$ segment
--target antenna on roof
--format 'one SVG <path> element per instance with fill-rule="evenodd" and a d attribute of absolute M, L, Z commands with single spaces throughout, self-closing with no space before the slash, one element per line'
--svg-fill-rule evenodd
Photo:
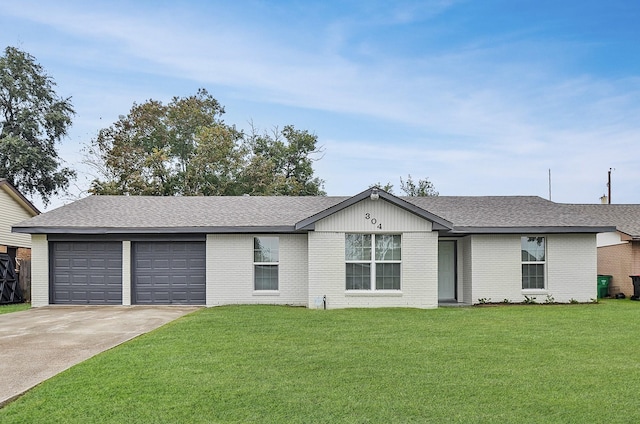
<path fill-rule="evenodd" d="M 549 197 L 549 201 L 551 201 L 551 170 L 549 167 L 548 174 L 548 185 Z"/>

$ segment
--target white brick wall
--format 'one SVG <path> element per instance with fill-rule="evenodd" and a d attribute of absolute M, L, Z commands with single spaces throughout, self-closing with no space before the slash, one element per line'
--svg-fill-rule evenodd
<path fill-rule="evenodd" d="M 462 283 L 462 296 L 458 298 L 461 299 L 463 303 L 468 304 L 474 303 L 472 281 L 472 236 L 466 236 L 459 241 L 461 255 L 458 256 L 459 269 L 462 269 L 462 274 L 458 276 L 458 281 Z"/>
<path fill-rule="evenodd" d="M 401 307 L 434 308 L 438 305 L 437 264 L 437 232 L 402 233 L 402 276 L 400 292 L 375 292 L 367 293 L 347 291 L 345 287 L 346 281 L 346 272 L 344 252 L 345 246 L 345 232 L 310 232 L 309 237 L 309 308 L 322 308 L 316 301 L 326 295 L 328 308 L 364 307 Z"/>
<path fill-rule="evenodd" d="M 32 307 L 48 306 L 49 302 L 49 260 L 48 243 L 46 235 L 36 234 L 31 236 L 32 253 L 31 274 L 31 303 Z"/>
<path fill-rule="evenodd" d="M 597 253 L 596 236 L 592 234 L 575 234 L 571 235 L 548 235 L 547 240 L 547 274 L 548 282 L 547 286 L 549 294 L 558 302 L 569 302 L 572 298 L 581 302 L 586 302 L 597 298 Z M 545 296 L 538 301 L 544 300 Z"/>
<path fill-rule="evenodd" d="M 255 235 L 235 234 L 208 234 L 207 239 L 207 266 L 206 275 L 207 285 L 206 302 L 207 306 L 212 306 L 228 304 L 273 304 L 306 305 L 308 297 L 307 270 L 307 240 L 305 234 L 280 234 L 268 235 L 279 237 L 279 288 L 278 293 L 254 291 L 253 268 L 253 239 Z"/>
<path fill-rule="evenodd" d="M 536 302 L 543 303 L 550 295 L 557 302 L 565 303 L 573 299 L 586 303 L 597 295 L 596 281 L 597 271 L 597 259 L 596 238 L 594 234 L 558 234 L 556 235 L 546 235 L 546 288 L 542 290 L 522 290 L 521 271 L 521 235 L 472 235 L 471 249 L 473 254 L 471 268 L 473 287 L 473 303 L 478 303 L 478 299 L 483 298 L 498 302 L 508 299 L 512 302 L 521 302 L 525 296 L 536 298 Z"/>
<path fill-rule="evenodd" d="M 345 246 L 344 233 L 324 232 L 308 232 L 308 280 L 309 284 L 308 303 L 309 308 L 323 307 L 316 304 L 316 299 L 327 296 L 327 308 L 344 307 L 345 277 Z"/>
<path fill-rule="evenodd" d="M 523 298 L 521 291 L 521 235 L 473 235 L 471 239 L 472 262 L 471 267 L 471 281 L 473 286 L 472 303 L 478 303 L 478 299 L 484 298 L 489 299 L 493 302 L 500 302 L 507 298 L 513 302 L 520 302 Z"/>

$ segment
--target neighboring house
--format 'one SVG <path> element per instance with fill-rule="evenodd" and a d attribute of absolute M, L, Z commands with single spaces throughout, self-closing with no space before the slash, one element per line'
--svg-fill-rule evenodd
<path fill-rule="evenodd" d="M 16 258 L 23 259 L 30 259 L 31 237 L 25 234 L 12 233 L 11 228 L 14 224 L 37 215 L 41 212 L 28 200 L 11 184 L 5 179 L 0 178 L 0 253 L 8 253 L 15 263 Z"/>
<path fill-rule="evenodd" d="M 605 221 L 616 227 L 616 231 L 603 233 L 597 235 L 598 257 L 598 274 L 605 275 L 611 275 L 612 279 L 609 288 L 609 292 L 612 296 L 621 292 L 630 297 L 634 292 L 631 275 L 640 275 L 640 205 L 625 204 L 589 204 L 585 205 L 573 205 L 574 209 L 581 214 Z"/>
<path fill-rule="evenodd" d="M 596 276 L 596 233 L 616 231 L 601 221 L 578 213 L 567 205 L 557 204 L 538 197 L 397 197 L 374 188 L 351 197 L 174 197 L 91 196 L 13 226 L 15 232 L 33 234 L 32 305 L 65 304 L 200 304 L 210 306 L 229 304 L 289 304 L 313 308 L 382 307 L 434 308 L 443 303 L 475 304 L 486 300 L 519 302 L 528 297 L 559 302 L 587 302 L 597 297 Z"/>

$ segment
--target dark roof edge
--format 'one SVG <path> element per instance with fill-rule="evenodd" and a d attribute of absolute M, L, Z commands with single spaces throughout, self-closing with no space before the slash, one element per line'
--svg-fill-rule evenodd
<path fill-rule="evenodd" d="M 413 204 L 386 192 L 378 188 L 374 187 L 366 190 L 339 203 L 296 223 L 295 230 L 308 229 L 312 229 L 314 224 L 318 221 L 349 207 L 371 196 L 375 189 L 377 192 L 378 198 L 386 200 L 390 203 L 418 216 L 428 220 L 434 223 L 434 228 L 443 229 L 453 229 L 454 224 Z"/>
<path fill-rule="evenodd" d="M 23 226 L 19 227 L 13 226 L 12 231 L 17 233 L 40 234 L 115 234 L 213 234 L 250 233 L 294 233 L 302 231 L 296 231 L 293 226 L 243 226 L 237 227 L 231 226 L 209 227 L 147 227 L 143 228 L 137 227 L 41 227 L 36 226 L 32 227 Z"/>
<path fill-rule="evenodd" d="M 9 190 L 12 197 L 20 203 L 23 203 L 23 207 L 29 211 L 32 216 L 36 216 L 41 213 L 29 200 L 8 181 L 4 178 L 0 178 L 0 187 L 2 187 Z"/>
<path fill-rule="evenodd" d="M 551 234 L 574 233 L 585 233 L 590 234 L 610 232 L 615 232 L 617 227 L 611 226 L 540 226 L 518 227 L 468 227 L 463 226 L 459 227 L 455 227 L 451 234 Z"/>

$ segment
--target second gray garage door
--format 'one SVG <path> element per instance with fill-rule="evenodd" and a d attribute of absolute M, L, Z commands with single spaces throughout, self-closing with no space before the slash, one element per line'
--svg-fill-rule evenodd
<path fill-rule="evenodd" d="M 133 272 L 132 276 L 133 288 L 133 304 L 185 304 L 204 305 L 206 301 L 206 268 L 205 261 L 206 253 L 205 242 L 133 242 Z"/>

